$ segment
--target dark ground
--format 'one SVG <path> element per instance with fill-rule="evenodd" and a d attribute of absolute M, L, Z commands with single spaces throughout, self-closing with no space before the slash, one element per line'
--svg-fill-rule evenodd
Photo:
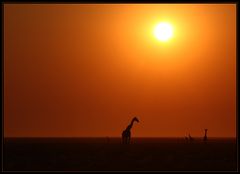
<path fill-rule="evenodd" d="M 206 143 L 199 139 L 188 144 L 184 139 L 179 138 L 134 138 L 131 145 L 122 145 L 120 139 L 121 138 L 110 138 L 109 140 L 106 138 L 4 138 L 3 159 L 3 171 L 79 171 L 87 170 L 94 171 L 140 171 L 144 170 L 151 171 L 237 171 L 237 148 L 235 139 L 211 139 Z"/>

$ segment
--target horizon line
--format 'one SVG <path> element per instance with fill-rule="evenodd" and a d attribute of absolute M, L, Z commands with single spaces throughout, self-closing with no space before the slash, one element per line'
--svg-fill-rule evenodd
<path fill-rule="evenodd" d="M 121 138 L 121 136 L 7 136 L 3 137 L 4 139 L 7 138 Z M 187 136 L 145 136 L 139 137 L 141 136 L 138 136 L 134 137 L 131 138 L 184 138 Z M 235 136 L 208 136 L 208 138 L 238 138 Z M 191 137 L 198 138 L 203 138 L 203 136 L 193 136 Z"/>

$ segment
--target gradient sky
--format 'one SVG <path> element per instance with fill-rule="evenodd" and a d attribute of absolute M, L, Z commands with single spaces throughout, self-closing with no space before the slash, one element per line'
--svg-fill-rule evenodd
<path fill-rule="evenodd" d="M 4 136 L 35 137 L 35 136 L 54 137 L 68 136 L 72 137 L 91 136 L 121 136 L 122 130 L 126 128 L 133 116 L 137 116 L 141 122 L 133 126 L 132 135 L 138 137 L 163 137 L 174 136 L 183 137 L 189 133 L 193 136 L 204 136 L 204 127 L 209 129 L 209 137 L 236 137 L 236 4 L 230 4 L 156 4 L 113 4 L 83 4 L 4 4 Z M 161 21 L 166 21 L 172 24 L 174 31 L 174 37 L 166 43 L 159 42 L 153 35 L 154 27 Z"/>

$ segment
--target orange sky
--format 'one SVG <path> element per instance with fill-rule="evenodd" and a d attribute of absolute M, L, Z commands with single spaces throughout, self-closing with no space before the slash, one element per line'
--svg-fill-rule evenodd
<path fill-rule="evenodd" d="M 138 4 L 99 4 L 95 5 L 71 4 L 4 4 L 4 136 L 72 136 L 120 136 L 133 116 L 137 116 L 141 122 L 133 126 L 132 135 L 138 137 L 162 137 L 175 136 L 182 137 L 189 133 L 193 136 L 204 136 L 204 127 L 209 129 L 209 136 L 218 137 L 236 136 L 236 4 L 230 4 L 170 4 Z M 168 21 L 174 27 L 174 37 L 166 43 L 159 42 L 153 35 L 153 29 L 160 21 Z"/>

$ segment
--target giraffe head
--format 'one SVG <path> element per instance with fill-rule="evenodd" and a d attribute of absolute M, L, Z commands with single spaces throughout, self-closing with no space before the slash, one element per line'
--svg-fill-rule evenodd
<path fill-rule="evenodd" d="M 135 118 L 134 116 L 133 121 L 139 122 L 138 118 L 136 116 Z"/>

